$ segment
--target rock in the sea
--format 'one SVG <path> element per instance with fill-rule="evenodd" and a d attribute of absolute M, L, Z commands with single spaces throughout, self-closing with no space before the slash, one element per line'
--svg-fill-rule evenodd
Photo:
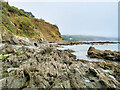
<path fill-rule="evenodd" d="M 119 61 L 120 63 L 120 52 L 108 50 L 103 51 L 101 50 L 95 49 L 94 47 L 90 47 L 88 51 L 88 57 L 92 58 L 96 58 L 109 60 L 114 61 Z"/>

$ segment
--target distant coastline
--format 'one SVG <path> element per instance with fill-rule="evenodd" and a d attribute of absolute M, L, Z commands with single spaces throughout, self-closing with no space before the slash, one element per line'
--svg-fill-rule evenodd
<path fill-rule="evenodd" d="M 118 38 L 116 37 L 117 38 L 113 37 L 107 37 L 97 36 L 93 36 L 79 35 L 63 35 L 61 36 L 65 39 L 64 40 L 75 42 L 118 42 Z"/>

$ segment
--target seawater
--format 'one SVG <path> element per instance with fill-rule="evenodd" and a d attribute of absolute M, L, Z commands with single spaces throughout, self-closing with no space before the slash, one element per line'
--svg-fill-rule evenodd
<path fill-rule="evenodd" d="M 117 44 L 105 44 L 101 45 L 99 44 L 95 45 L 87 44 L 83 44 L 79 45 L 61 45 L 61 47 L 57 48 L 61 50 L 70 49 L 74 50 L 76 52 L 72 53 L 72 54 L 76 55 L 77 59 L 80 59 L 90 61 L 105 61 L 103 59 L 91 58 L 87 57 L 87 52 L 90 46 L 92 46 L 96 48 L 96 49 L 103 50 L 108 50 L 115 51 L 119 51 L 118 48 L 119 45 Z"/>

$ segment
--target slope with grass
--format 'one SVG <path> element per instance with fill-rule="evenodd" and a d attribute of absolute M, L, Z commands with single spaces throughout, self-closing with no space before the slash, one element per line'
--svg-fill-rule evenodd
<path fill-rule="evenodd" d="M 46 40 L 49 41 L 58 41 L 63 40 L 59 31 L 59 28 L 55 25 L 49 24 L 51 23 L 44 21 L 46 20 L 41 19 L 38 19 L 34 17 L 35 16 L 31 14 L 33 13 L 27 12 L 26 12 L 23 10 L 17 8 L 13 6 L 11 6 L 6 2 L 2 2 L 2 10 L 0 10 L 1 15 L 2 19 L 2 33 L 6 31 L 15 35 L 22 37 L 32 38 L 37 39 L 41 39 L 41 38 Z"/>

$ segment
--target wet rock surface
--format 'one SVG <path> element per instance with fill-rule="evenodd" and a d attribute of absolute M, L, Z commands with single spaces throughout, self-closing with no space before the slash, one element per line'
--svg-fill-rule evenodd
<path fill-rule="evenodd" d="M 116 61 L 120 62 L 120 52 L 107 50 L 104 51 L 93 48 L 95 47 L 90 47 L 88 51 L 88 57 L 93 58 L 106 59 L 104 60 Z"/>
<path fill-rule="evenodd" d="M 48 45 L 37 47 L 32 47 L 22 46 L 17 49 L 15 46 L 10 46 L 9 44 L 2 47 L 2 52 L 5 51 L 5 54 L 1 55 L 3 57 L 0 61 L 2 61 L 2 65 L 3 69 L 0 73 L 2 73 L 2 77 L 0 80 L 0 84 L 2 81 L 2 88 L 18 88 L 22 89 L 29 88 L 44 88 L 48 89 L 57 88 L 102 88 L 120 88 L 120 83 L 119 76 L 120 78 L 119 69 L 120 71 L 119 63 L 116 63 L 112 64 L 112 62 L 103 62 L 99 63 L 95 62 L 92 63 L 79 60 L 79 61 L 76 60 L 76 56 L 72 54 L 68 51 L 64 51 L 55 49 L 53 46 Z M 6 51 L 7 47 L 8 48 L 11 47 L 13 51 Z M 109 70 L 112 72 L 106 72 L 103 70 Z M 9 53 L 6 57 L 4 56 Z M 105 69 L 105 65 L 107 66 Z"/>

